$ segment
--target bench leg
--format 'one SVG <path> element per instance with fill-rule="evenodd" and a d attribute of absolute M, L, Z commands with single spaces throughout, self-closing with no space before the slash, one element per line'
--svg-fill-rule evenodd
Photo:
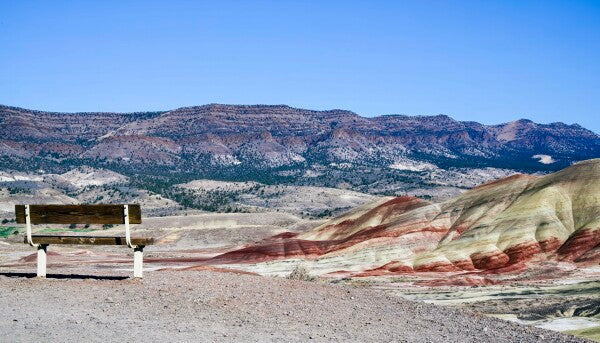
<path fill-rule="evenodd" d="M 46 277 L 46 273 L 47 253 L 47 245 L 40 244 L 37 248 L 38 248 L 37 253 L 37 276 L 40 277 Z"/>
<path fill-rule="evenodd" d="M 143 276 L 143 246 L 137 246 L 134 250 L 134 278 L 142 278 Z"/>

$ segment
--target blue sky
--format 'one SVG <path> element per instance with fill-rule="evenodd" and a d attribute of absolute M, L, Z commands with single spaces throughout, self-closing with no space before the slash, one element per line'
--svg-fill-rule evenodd
<path fill-rule="evenodd" d="M 0 1 L 0 103 L 28 108 L 57 111 L 123 111 L 162 110 L 209 103 L 258 104 L 281 104 L 314 109 L 349 109 L 362 115 L 401 114 L 425 115 L 443 113 L 461 120 L 500 123 L 524 117 L 539 122 L 575 122 L 600 133 L 600 1 L 570 1 L 362 1 L 217 1 L 213 2 L 153 1 Z"/>

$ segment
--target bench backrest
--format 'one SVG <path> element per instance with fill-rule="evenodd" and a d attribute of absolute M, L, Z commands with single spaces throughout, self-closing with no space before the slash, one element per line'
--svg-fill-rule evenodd
<path fill-rule="evenodd" d="M 29 205 L 30 217 L 31 224 L 125 224 L 124 217 L 124 205 L 100 204 L 102 205 Z M 139 204 L 128 204 L 129 224 L 141 224 L 141 212 Z M 15 205 L 16 222 L 22 224 L 26 223 L 25 214 L 25 205 Z"/>

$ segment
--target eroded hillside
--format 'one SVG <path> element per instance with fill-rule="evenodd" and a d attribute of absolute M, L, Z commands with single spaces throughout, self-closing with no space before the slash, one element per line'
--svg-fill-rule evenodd
<path fill-rule="evenodd" d="M 335 276 L 355 276 L 418 274 L 441 276 L 431 282 L 444 283 L 491 284 L 510 279 L 526 278 L 537 270 L 544 269 L 548 278 L 555 276 L 562 277 L 587 266 L 597 266 L 600 257 L 600 158 L 578 163 L 559 172 L 543 176 L 517 175 L 479 186 L 459 196 L 441 203 L 434 203 L 412 197 L 400 197 L 363 206 L 303 234 L 280 235 L 256 244 L 215 257 L 210 264 L 234 264 L 236 267 L 268 274 L 285 273 L 300 261 L 307 264 L 315 274 Z"/>
<path fill-rule="evenodd" d="M 43 170 L 47 173 L 64 173 L 74 168 L 86 166 L 111 170 L 135 179 L 147 191 L 157 192 L 157 184 L 166 183 L 170 186 L 196 179 L 212 179 L 238 182 L 255 181 L 267 184 L 287 184 L 348 189 L 364 193 L 383 195 L 411 195 L 439 200 L 457 195 L 464 189 L 520 171 L 529 173 L 555 171 L 581 160 L 600 156 L 600 136 L 579 126 L 560 123 L 537 124 L 525 119 L 493 126 L 470 122 L 461 122 L 444 115 L 430 116 L 391 115 L 367 118 L 345 110 L 314 111 L 279 105 L 240 106 L 212 104 L 160 112 L 130 113 L 55 113 L 0 106 L 0 169 L 30 173 Z"/>

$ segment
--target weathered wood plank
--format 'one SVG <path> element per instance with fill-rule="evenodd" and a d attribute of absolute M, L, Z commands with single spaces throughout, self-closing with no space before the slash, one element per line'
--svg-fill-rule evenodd
<path fill-rule="evenodd" d="M 30 205 L 31 224 L 124 224 L 124 212 L 123 205 L 101 204 L 97 205 Z M 141 224 L 141 210 L 139 204 L 129 204 L 130 224 Z M 16 223 L 25 224 L 25 205 L 15 205 Z"/>
<path fill-rule="evenodd" d="M 97 236 L 62 236 L 40 235 L 32 235 L 33 244 L 47 244 L 51 245 L 56 244 L 70 244 L 93 245 L 126 245 L 126 237 Z M 154 242 L 153 238 L 132 238 L 131 239 L 132 244 L 140 246 L 152 245 Z M 24 243 L 28 243 L 26 236 L 24 239 Z"/>

